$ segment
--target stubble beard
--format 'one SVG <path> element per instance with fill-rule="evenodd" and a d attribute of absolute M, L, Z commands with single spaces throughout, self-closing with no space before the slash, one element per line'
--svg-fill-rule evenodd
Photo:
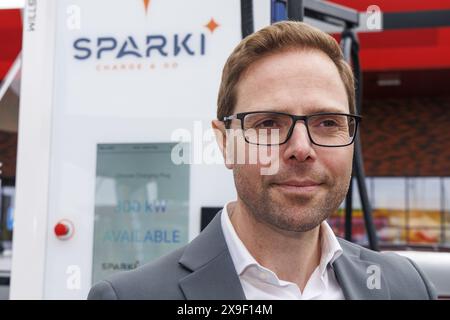
<path fill-rule="evenodd" d="M 237 192 L 239 197 L 252 217 L 256 220 L 280 231 L 295 232 L 306 232 L 315 228 L 319 225 L 338 209 L 347 193 L 350 181 L 350 177 L 341 183 L 334 179 L 326 178 L 323 184 L 319 186 L 317 193 L 310 195 L 302 195 L 286 194 L 273 184 L 262 182 L 257 189 L 254 188 L 254 183 L 250 183 L 246 177 L 240 173 L 240 168 L 234 169 L 234 176 Z"/>

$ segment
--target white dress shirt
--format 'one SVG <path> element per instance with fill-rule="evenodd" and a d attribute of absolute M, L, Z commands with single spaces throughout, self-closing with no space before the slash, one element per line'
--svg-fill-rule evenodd
<path fill-rule="evenodd" d="M 342 249 L 327 221 L 323 221 L 320 228 L 321 236 L 321 256 L 320 263 L 312 273 L 303 291 L 301 291 L 297 284 L 279 279 L 274 272 L 260 265 L 249 252 L 238 236 L 231 222 L 226 204 L 222 212 L 221 219 L 221 224 L 226 242 L 232 259 L 241 283 L 246 298 L 250 300 L 273 300 L 277 299 L 288 300 L 308 300 L 312 299 L 323 300 L 328 300 L 345 299 L 341 288 L 335 277 L 331 264 L 334 261 L 342 254 Z"/>

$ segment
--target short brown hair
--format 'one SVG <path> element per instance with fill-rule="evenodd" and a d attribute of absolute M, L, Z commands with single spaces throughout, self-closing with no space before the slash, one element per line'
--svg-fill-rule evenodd
<path fill-rule="evenodd" d="M 333 37 L 318 29 L 302 22 L 286 21 L 282 21 L 266 27 L 248 36 L 241 41 L 228 58 L 223 69 L 221 84 L 219 89 L 218 100 L 217 118 L 221 120 L 226 116 L 231 115 L 233 111 L 237 100 L 236 93 L 237 86 L 242 75 L 249 66 L 256 61 L 269 54 L 281 52 L 286 50 L 300 48 L 298 49 L 318 50 L 324 52 L 333 61 L 337 68 L 345 87 L 349 103 L 349 109 L 351 113 L 355 113 L 355 93 L 353 72 L 350 67 L 344 59 L 341 48 Z"/>

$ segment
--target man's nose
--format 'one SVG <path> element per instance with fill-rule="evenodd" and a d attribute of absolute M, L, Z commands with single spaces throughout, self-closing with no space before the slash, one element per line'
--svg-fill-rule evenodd
<path fill-rule="evenodd" d="M 309 137 L 306 125 L 303 121 L 297 121 L 293 129 L 290 139 L 286 142 L 287 146 L 284 155 L 285 160 L 292 159 L 290 158 L 295 157 L 299 161 L 304 161 L 308 159 L 312 155 L 313 151 L 312 144 Z"/>

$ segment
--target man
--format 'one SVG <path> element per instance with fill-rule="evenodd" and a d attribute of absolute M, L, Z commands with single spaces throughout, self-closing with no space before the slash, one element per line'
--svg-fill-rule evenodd
<path fill-rule="evenodd" d="M 355 115 L 355 102 L 352 70 L 345 62 L 338 44 L 331 36 L 301 22 L 281 22 L 265 28 L 245 38 L 234 50 L 224 67 L 218 100 L 217 120 L 212 121 L 227 167 L 233 171 L 238 200 L 227 204 L 202 233 L 188 245 L 154 262 L 130 272 L 117 274 L 93 286 L 88 299 L 430 299 L 436 298 L 433 287 L 412 261 L 394 254 L 378 253 L 337 238 L 325 220 L 337 209 L 347 193 L 351 177 L 354 139 L 360 118 Z M 255 155 L 265 154 L 269 161 L 249 161 Z"/>

